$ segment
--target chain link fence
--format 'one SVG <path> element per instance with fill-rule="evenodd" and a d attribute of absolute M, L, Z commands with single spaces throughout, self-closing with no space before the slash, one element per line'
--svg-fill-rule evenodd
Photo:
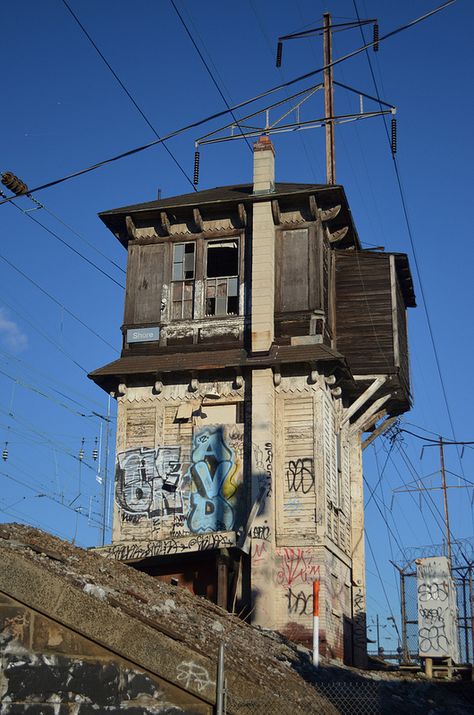
<path fill-rule="evenodd" d="M 302 703 L 291 699 L 291 695 L 278 707 L 274 701 L 266 707 L 262 702 L 251 697 L 245 700 L 234 697 L 229 692 L 224 715 L 343 715 L 379 715 L 382 711 L 379 684 L 373 681 L 329 681 L 314 684 L 314 696 L 310 703 Z"/>

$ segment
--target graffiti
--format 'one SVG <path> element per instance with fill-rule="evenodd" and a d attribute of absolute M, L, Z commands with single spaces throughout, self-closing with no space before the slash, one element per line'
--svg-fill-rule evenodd
<path fill-rule="evenodd" d="M 180 460 L 180 446 L 174 447 L 159 447 L 155 449 L 143 448 L 133 449 L 117 454 L 116 491 L 116 499 L 124 514 L 135 516 L 143 515 L 151 518 L 183 512 L 183 497 L 179 488 L 182 472 L 182 466 Z"/>
<path fill-rule="evenodd" d="M 251 558 L 254 563 L 263 559 L 267 552 L 267 542 L 263 542 L 259 544 L 257 543 L 253 545 Z"/>
<path fill-rule="evenodd" d="M 261 525 L 255 526 L 251 529 L 251 537 L 254 539 L 260 539 L 268 541 L 270 536 L 270 527 L 267 525 Z"/>
<path fill-rule="evenodd" d="M 433 600 L 446 601 L 448 597 L 448 585 L 446 582 L 442 583 L 432 582 L 434 583 L 422 583 L 418 588 L 418 597 L 419 601 L 424 602 L 429 600 Z"/>
<path fill-rule="evenodd" d="M 313 611 L 313 593 L 304 593 L 304 591 L 294 592 L 290 587 L 284 597 L 287 599 L 288 613 L 301 616 L 302 615 L 310 615 Z"/>
<path fill-rule="evenodd" d="M 191 446 L 191 458 L 188 451 L 185 461 L 181 453 L 182 446 L 163 446 L 134 448 L 117 454 L 116 483 L 115 498 L 120 510 L 120 517 L 123 524 L 137 524 L 144 520 L 151 520 L 153 528 L 159 529 L 165 521 L 168 527 L 167 532 L 176 537 L 191 533 L 203 533 L 234 528 L 236 519 L 237 493 L 242 481 L 242 475 L 239 457 L 242 449 L 242 438 L 237 426 L 233 426 L 231 441 L 225 427 L 195 429 Z"/>
<path fill-rule="evenodd" d="M 419 630 L 419 650 L 420 654 L 426 654 L 433 651 L 442 652 L 447 652 L 449 649 L 449 642 L 446 636 L 444 626 L 442 627 L 431 626 L 430 628 L 424 628 Z"/>
<path fill-rule="evenodd" d="M 185 688 L 192 688 L 200 692 L 210 686 L 214 686 L 215 684 L 210 678 L 207 670 L 202 666 L 192 661 L 184 661 L 177 666 L 177 680 L 181 681 Z"/>
<path fill-rule="evenodd" d="M 234 453 L 224 442 L 221 428 L 204 428 L 195 434 L 193 440 L 192 463 L 190 471 L 196 490 L 191 492 L 191 509 L 188 519 L 188 528 L 194 533 L 221 530 L 231 530 L 234 524 L 235 514 L 231 501 L 239 486 L 234 480 L 238 470 Z"/>
<path fill-rule="evenodd" d="M 265 489 L 265 497 L 270 497 L 272 493 L 272 479 L 273 457 L 273 450 L 271 442 L 265 442 L 265 452 L 257 445 L 253 445 L 255 469 L 258 473 L 259 487 Z"/>
<path fill-rule="evenodd" d="M 185 552 L 204 551 L 235 546 L 235 536 L 221 533 L 207 533 L 189 537 L 189 533 L 185 539 L 179 539 L 175 538 L 150 541 L 143 543 L 132 542 L 128 543 L 115 544 L 105 548 L 102 553 L 113 558 L 126 561 L 133 560 L 137 560 L 153 556 L 173 555 Z"/>
<path fill-rule="evenodd" d="M 281 550 L 277 550 L 277 554 L 281 559 L 281 566 L 277 573 L 276 578 L 278 584 L 288 587 L 288 588 L 295 584 L 304 584 L 310 582 L 319 576 L 320 572 L 320 566 L 312 561 L 313 557 L 311 553 L 302 549 L 285 548 Z"/>
<path fill-rule="evenodd" d="M 303 459 L 291 460 L 289 461 L 286 473 L 288 492 L 300 492 L 306 494 L 313 488 L 315 481 L 312 458 L 301 458 Z"/>
<path fill-rule="evenodd" d="M 291 513 L 299 510 L 301 506 L 300 499 L 296 497 L 291 498 L 287 500 L 286 499 L 283 505 L 283 510 L 286 512 L 291 512 Z"/>
<path fill-rule="evenodd" d="M 456 597 L 450 572 L 449 560 L 445 557 L 431 557 L 417 561 L 418 628 L 418 640 L 419 654 L 423 657 L 450 657 L 458 663 L 459 653 L 457 638 L 457 618 Z"/>

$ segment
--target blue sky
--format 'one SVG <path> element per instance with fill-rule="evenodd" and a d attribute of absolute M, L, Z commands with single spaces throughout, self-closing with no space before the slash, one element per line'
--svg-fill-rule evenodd
<path fill-rule="evenodd" d="M 3 205 L 0 261 L 0 443 L 8 442 L 8 461 L 1 461 L 0 519 L 30 522 L 87 546 L 100 541 L 101 488 L 92 451 L 106 412 L 108 398 L 85 377 L 87 372 L 115 358 L 119 349 L 123 302 L 125 251 L 97 218 L 98 211 L 155 198 L 159 188 L 164 196 L 189 192 L 189 184 L 161 146 L 154 148 L 37 194 L 45 208 L 26 214 L 10 205 Z M 443 12 L 381 44 L 379 54 L 370 54 L 382 98 L 398 107 L 398 160 L 426 302 L 457 439 L 472 439 L 473 382 L 468 377 L 473 338 L 471 314 L 473 247 L 470 213 L 473 156 L 471 91 L 473 8 L 470 2 L 459 0 Z M 79 29 L 61 0 L 30 1 L 2 8 L 4 62 L 1 171 L 11 170 L 33 187 L 151 140 L 155 137 Z M 168 1 L 71 0 L 72 8 L 161 135 L 226 107 Z M 243 1 L 239 3 L 175 0 L 229 103 L 241 102 L 274 85 L 322 65 L 321 38 L 286 44 L 282 71 L 273 66 L 276 36 L 319 24 L 326 9 L 340 22 L 355 18 L 353 0 Z M 367 482 L 374 487 L 386 467 L 365 515 L 370 547 L 367 554 L 369 618 L 390 614 L 377 569 L 394 613 L 398 615 L 396 580 L 389 559 L 397 556 L 400 547 L 442 542 L 442 532 L 426 501 L 392 491 L 413 478 L 405 452 L 417 473 L 427 476 L 438 468 L 436 449 L 427 450 L 420 461 L 421 443 L 407 434 L 393 446 L 380 439 L 365 457 Z M 379 117 L 336 129 L 337 180 L 344 185 L 362 242 L 400 251 L 412 252 L 382 121 Z M 452 436 L 424 311 L 418 275 L 414 275 L 419 307 L 409 313 L 411 356 L 415 404 L 404 420 L 437 434 Z M 323 130 L 275 137 L 277 181 L 325 182 Z M 243 141 L 202 148 L 200 188 L 251 181 L 252 156 Z M 356 0 L 360 17 L 379 17 L 381 35 L 435 7 L 436 1 Z M 472 489 L 452 489 L 449 494 L 453 533 L 459 539 L 473 536 Z M 364 54 L 337 67 L 334 78 L 371 94 L 375 91 Z M 224 122 L 225 118 L 173 139 L 168 145 L 188 174 L 192 175 L 194 140 Z M 461 462 L 452 446 L 446 452 L 448 470 L 472 479 L 473 451 L 466 449 Z M 362 44 L 358 29 L 334 35 L 335 59 Z M 357 111 L 358 99 L 337 90 L 335 98 L 337 112 Z M 109 275 L 104 275 L 31 220 L 39 220 Z M 52 300 L 11 267 L 5 258 L 56 299 Z M 25 198 L 16 202 L 23 211 L 36 208 Z M 430 492 L 441 511 L 441 492 Z M 77 459 L 83 437 L 85 457 L 82 463 Z M 71 316 L 71 312 L 98 335 L 94 335 Z M 322 114 L 321 97 L 313 105 Z M 388 533 L 382 512 L 395 536 Z M 437 475 L 425 484 L 437 485 Z"/>

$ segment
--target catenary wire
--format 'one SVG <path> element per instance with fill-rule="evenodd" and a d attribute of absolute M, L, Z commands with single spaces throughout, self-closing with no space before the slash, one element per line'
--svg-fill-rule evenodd
<path fill-rule="evenodd" d="M 391 152 L 398 187 L 409 240 L 412 251 L 426 319 L 439 379 L 441 386 L 444 401 L 453 437 L 455 441 L 456 439 L 454 424 L 451 411 L 448 400 L 444 379 L 442 374 L 440 361 L 433 330 L 420 269 L 411 223 L 409 217 L 407 203 L 396 156 Z M 367 59 L 378 102 L 381 109 L 381 100 L 377 82 L 368 50 L 364 49 Z M 391 140 L 388 129 L 385 116 L 382 114 L 387 139 L 391 146 Z M 360 21 L 360 17 L 356 0 L 352 0 L 358 21 Z M 365 37 L 363 29 L 360 25 L 360 33 L 365 44 Z"/>
<path fill-rule="evenodd" d="M 121 289 L 125 288 L 124 284 L 120 283 L 112 276 L 95 263 L 95 262 L 88 258 L 82 253 L 72 246 L 59 235 L 36 218 L 30 213 L 23 209 L 13 201 L 11 201 L 12 205 L 29 219 L 38 225 L 44 230 L 75 254 L 104 276 L 110 280 Z M 16 195 L 6 200 L 17 199 Z M 4 192 L 0 190 L 0 196 L 4 196 Z M 4 198 L 0 203 L 5 202 Z"/>
<path fill-rule="evenodd" d="M 119 160 L 131 156 L 155 146 L 190 129 L 200 126 L 212 120 L 228 114 L 229 110 L 225 109 L 184 126 L 170 133 L 159 139 L 144 144 L 98 162 L 83 169 L 68 174 L 56 179 L 37 186 L 28 190 L 30 194 L 47 189 L 88 173 Z M 313 76 L 321 73 L 325 70 L 357 55 L 374 45 L 373 41 L 360 48 L 341 57 L 329 64 L 269 89 L 250 99 L 233 106 L 230 110 L 234 111 L 286 87 Z M 379 38 L 379 43 L 401 32 L 410 28 L 423 21 L 457 1 L 458 0 L 447 0 L 449 1 Z M 9 197 L 0 201 L 0 205 L 10 202 L 17 197 Z"/>
<path fill-rule="evenodd" d="M 195 187 L 192 180 L 188 175 L 176 157 L 166 144 L 143 110 L 140 106 L 124 83 L 120 78 L 94 40 L 69 4 L 66 0 L 61 0 L 81 30 L 102 60 L 126 95 L 151 130 L 157 138 L 162 141 L 163 147 L 192 188 L 196 191 Z"/>
<path fill-rule="evenodd" d="M 204 66 L 219 94 L 235 122 L 242 136 L 244 136 L 243 132 L 240 126 L 239 121 L 235 115 L 233 110 L 229 104 L 215 77 L 194 38 L 183 17 L 175 3 L 174 0 L 170 0 L 171 3 L 183 27 L 195 49 Z M 251 153 L 253 151 L 248 139 L 244 137 L 247 145 Z"/>
<path fill-rule="evenodd" d="M 70 310 L 50 293 L 14 264 L 2 254 L 0 252 L 0 259 L 9 266 L 46 296 L 92 334 L 117 353 L 116 348 Z"/>

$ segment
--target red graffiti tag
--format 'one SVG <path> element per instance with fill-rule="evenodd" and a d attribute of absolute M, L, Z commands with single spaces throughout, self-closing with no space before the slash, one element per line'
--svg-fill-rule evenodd
<path fill-rule="evenodd" d="M 295 584 L 302 584 L 310 582 L 319 576 L 320 572 L 320 566 L 312 562 L 313 557 L 310 552 L 300 549 L 287 548 L 280 550 L 276 550 L 281 559 L 281 567 L 277 573 L 276 578 L 278 584 L 290 587 Z"/>

